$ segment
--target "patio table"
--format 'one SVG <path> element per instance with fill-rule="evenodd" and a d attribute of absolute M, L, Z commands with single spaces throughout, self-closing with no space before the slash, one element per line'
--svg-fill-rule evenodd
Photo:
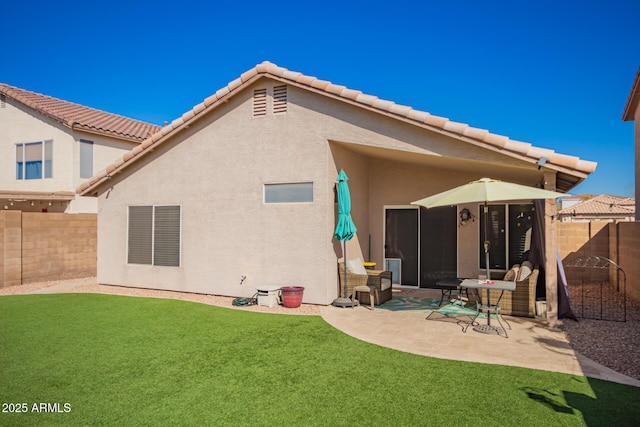
<path fill-rule="evenodd" d="M 447 279 L 442 279 L 436 282 L 435 286 L 441 290 L 441 297 L 439 307 L 441 306 L 445 299 L 445 295 L 448 295 L 448 299 L 452 299 L 452 292 L 457 290 L 458 294 L 458 299 L 461 300 L 462 298 L 462 293 L 461 282 L 465 279 L 453 278 L 445 278 Z M 467 292 L 467 299 L 468 297 L 468 290 Z"/>
<path fill-rule="evenodd" d="M 512 281 L 495 280 L 464 279 L 460 285 L 462 288 L 471 289 L 475 289 L 477 293 L 479 289 L 496 290 L 502 291 L 497 301 L 493 305 L 490 300 L 490 292 L 487 292 L 487 300 L 486 304 L 478 303 L 475 317 L 474 317 L 469 325 L 474 325 L 474 331 L 489 334 L 500 334 L 500 329 L 504 331 L 506 337 L 508 337 L 506 330 L 501 322 L 500 301 L 505 291 L 514 291 L 516 287 L 516 283 Z M 487 316 L 487 325 L 478 324 L 476 320 L 481 312 L 486 312 Z M 491 313 L 495 313 L 501 328 L 496 327 L 491 325 Z M 505 318 L 505 322 L 510 326 Z"/>

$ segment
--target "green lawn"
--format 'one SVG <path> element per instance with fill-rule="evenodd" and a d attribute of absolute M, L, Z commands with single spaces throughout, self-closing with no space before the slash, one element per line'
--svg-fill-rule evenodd
<path fill-rule="evenodd" d="M 239 311 L 183 301 L 86 294 L 0 296 L 0 400 L 3 404 L 0 425 L 323 425 L 394 425 L 494 425 L 506 426 L 555 425 L 636 425 L 640 417 L 640 389 L 577 376 L 519 368 L 434 359 L 395 351 L 358 341 L 327 325 L 320 317 L 276 315 Z M 25 404 L 27 413 L 8 413 Z M 42 408 L 57 412 L 37 412 Z"/>

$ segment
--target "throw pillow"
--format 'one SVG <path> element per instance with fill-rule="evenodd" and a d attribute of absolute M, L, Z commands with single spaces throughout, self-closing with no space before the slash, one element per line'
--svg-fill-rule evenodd
<path fill-rule="evenodd" d="M 533 269 L 532 263 L 528 261 L 524 261 L 526 262 L 523 262 L 520 268 L 520 272 L 518 278 L 518 282 L 522 281 L 528 278 L 531 273 Z"/>
<path fill-rule="evenodd" d="M 347 271 L 354 274 L 361 275 L 367 275 L 367 273 L 362 260 L 358 258 L 347 261 Z"/>
<path fill-rule="evenodd" d="M 506 273 L 503 279 L 505 281 L 516 281 L 520 269 L 520 265 L 518 264 L 514 264 L 510 270 Z"/>

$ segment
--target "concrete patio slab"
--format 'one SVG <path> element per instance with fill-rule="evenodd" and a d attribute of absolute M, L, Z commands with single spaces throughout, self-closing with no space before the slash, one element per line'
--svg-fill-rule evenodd
<path fill-rule="evenodd" d="M 564 332 L 550 330 L 542 319 L 534 319 L 506 316 L 512 328 L 508 333 L 508 337 L 479 333 L 470 328 L 463 333 L 464 324 L 470 320 L 469 316 L 446 317 L 436 313 L 427 320 L 425 312 L 409 311 L 393 311 L 377 308 L 373 311 L 363 306 L 346 309 L 329 306 L 321 308 L 321 315 L 329 324 L 351 336 L 370 343 L 410 353 L 445 359 L 523 367 L 591 377 L 640 387 L 640 381 L 614 371 L 576 353 L 571 347 Z M 436 291 L 435 298 L 440 298 L 440 291 Z"/>

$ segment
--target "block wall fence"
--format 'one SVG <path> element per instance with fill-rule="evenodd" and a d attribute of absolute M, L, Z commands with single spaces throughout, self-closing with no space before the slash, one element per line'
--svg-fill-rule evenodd
<path fill-rule="evenodd" d="M 620 266 L 626 275 L 626 283 L 627 295 L 640 302 L 640 222 L 621 222 L 615 223 L 603 221 L 593 221 L 582 223 L 560 222 L 556 223 L 556 237 L 561 257 L 566 266 L 573 257 L 584 255 L 596 255 L 610 259 Z M 591 278 L 598 280 L 615 282 L 617 279 L 615 270 L 593 270 Z M 576 270 L 571 268 L 565 268 L 569 281 L 572 274 L 576 274 Z"/>
<path fill-rule="evenodd" d="M 97 256 L 97 214 L 34 213 L 8 210 L 0 212 L 0 287 L 4 287 L 46 281 L 95 276 Z"/>

